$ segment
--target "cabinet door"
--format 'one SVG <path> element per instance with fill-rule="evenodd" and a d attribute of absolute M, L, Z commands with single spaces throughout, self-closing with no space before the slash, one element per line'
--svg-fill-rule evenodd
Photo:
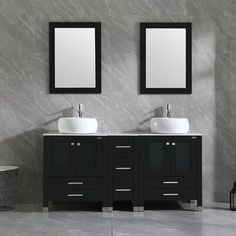
<path fill-rule="evenodd" d="M 76 161 L 76 175 L 79 176 L 101 176 L 102 158 L 102 137 L 81 137 L 76 139 L 76 153 L 75 157 Z"/>
<path fill-rule="evenodd" d="M 197 154 L 197 145 L 196 140 L 191 137 L 177 137 L 171 141 L 171 147 L 172 152 L 171 159 L 171 175 L 176 176 L 195 176 L 196 174 Z"/>
<path fill-rule="evenodd" d="M 49 161 L 49 175 L 52 176 L 73 176 L 75 173 L 75 161 L 74 157 L 75 151 L 75 141 L 70 137 L 53 137 L 51 145 L 49 148 L 50 152 Z"/>
<path fill-rule="evenodd" d="M 144 174 L 146 176 L 168 176 L 169 174 L 169 166 L 170 146 L 170 142 L 164 137 L 143 137 L 141 143 L 141 150 L 142 162 Z"/>

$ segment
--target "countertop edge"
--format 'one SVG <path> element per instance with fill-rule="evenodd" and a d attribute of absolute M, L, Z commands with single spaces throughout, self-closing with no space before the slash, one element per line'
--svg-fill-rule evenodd
<path fill-rule="evenodd" d="M 200 133 L 168 133 L 170 134 L 162 133 L 96 133 L 86 134 L 66 133 L 43 133 L 42 136 L 202 136 L 202 134 Z"/>

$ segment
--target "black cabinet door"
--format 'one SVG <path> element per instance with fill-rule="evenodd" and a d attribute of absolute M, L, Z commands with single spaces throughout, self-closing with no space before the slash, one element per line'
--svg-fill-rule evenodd
<path fill-rule="evenodd" d="M 102 137 L 80 137 L 76 139 L 75 147 L 76 147 L 75 159 L 76 167 L 76 176 L 101 176 L 102 164 Z"/>
<path fill-rule="evenodd" d="M 169 176 L 170 168 L 169 169 L 170 154 L 171 152 L 170 147 L 170 141 L 164 137 L 142 137 L 141 142 L 141 153 L 144 176 Z"/>
<path fill-rule="evenodd" d="M 54 137 L 53 136 L 52 141 L 49 145 L 50 145 L 49 150 L 49 158 L 48 162 L 49 166 L 49 175 L 52 176 L 71 176 L 75 175 L 75 158 L 74 160 L 75 152 L 75 141 L 70 137 Z"/>
<path fill-rule="evenodd" d="M 171 158 L 171 176 L 196 176 L 197 162 L 197 143 L 195 138 L 193 137 L 174 137 L 176 138 L 172 139 L 170 144 L 172 153 Z"/>

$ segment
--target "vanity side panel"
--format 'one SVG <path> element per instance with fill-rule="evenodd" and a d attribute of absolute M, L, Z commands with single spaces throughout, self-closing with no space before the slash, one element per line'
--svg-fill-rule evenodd
<path fill-rule="evenodd" d="M 197 167 L 198 169 L 198 188 L 197 197 L 198 197 L 197 201 L 197 205 L 198 207 L 202 207 L 202 136 L 198 136 L 200 137 L 197 137 L 197 147 L 198 145 L 197 151 L 198 163 L 197 161 L 198 165 Z"/>
<path fill-rule="evenodd" d="M 110 168 L 109 164 L 108 147 L 108 138 L 106 137 L 101 137 L 103 138 L 103 142 L 102 161 L 102 171 L 103 169 L 102 178 L 102 206 L 105 207 L 110 207 L 111 205 L 111 201 L 109 198 L 109 190 L 108 192 L 109 186 L 109 182 L 111 178 L 112 177 L 109 177 Z"/>
<path fill-rule="evenodd" d="M 133 184 L 134 188 L 134 193 L 133 206 L 135 207 L 139 207 L 139 175 L 139 144 L 138 142 L 139 138 L 137 137 L 132 138 L 134 139 L 134 179 Z"/>
<path fill-rule="evenodd" d="M 52 138 L 50 137 L 44 137 L 44 155 L 43 162 L 44 160 L 43 167 L 44 165 L 43 174 L 43 207 L 48 207 L 49 196 L 48 195 L 48 164 L 50 149 L 51 144 L 52 146 Z"/>
<path fill-rule="evenodd" d="M 142 143 L 143 137 L 139 137 L 138 140 L 138 145 L 139 161 L 138 163 L 139 167 L 138 165 L 139 177 L 138 175 L 139 181 L 139 207 L 144 207 L 144 173 L 143 169 L 144 155 L 142 145 L 143 147 Z"/>

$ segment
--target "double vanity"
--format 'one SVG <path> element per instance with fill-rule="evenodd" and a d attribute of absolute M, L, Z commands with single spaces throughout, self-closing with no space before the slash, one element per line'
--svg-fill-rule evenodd
<path fill-rule="evenodd" d="M 103 211 L 112 211 L 114 202 L 119 201 L 128 201 L 132 202 L 134 211 L 143 211 L 145 206 L 145 202 L 163 200 L 194 202 L 198 208 L 202 206 L 202 138 L 201 134 L 188 133 L 184 134 L 124 133 L 67 134 L 59 133 L 46 133 L 44 136 L 44 187 L 43 206 L 48 207 L 49 202 L 101 202 Z"/>

